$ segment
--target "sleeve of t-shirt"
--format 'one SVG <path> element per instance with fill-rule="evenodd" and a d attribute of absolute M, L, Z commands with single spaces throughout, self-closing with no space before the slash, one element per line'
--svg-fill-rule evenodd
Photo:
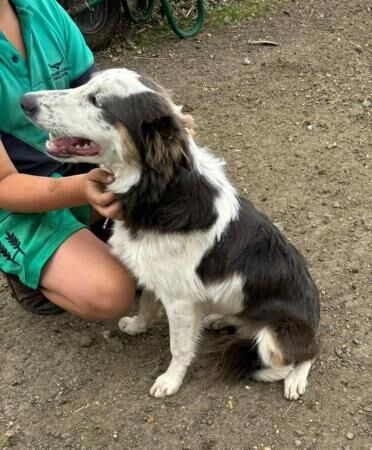
<path fill-rule="evenodd" d="M 93 66 L 94 62 L 94 57 L 91 51 L 86 44 L 83 36 L 77 26 L 62 7 L 56 2 L 55 3 L 64 32 L 65 44 L 67 55 L 67 60 L 69 67 L 69 71 L 70 83 L 76 80 Z"/>
<path fill-rule="evenodd" d="M 94 73 L 98 71 L 98 70 L 95 64 L 93 64 L 90 68 L 76 79 L 71 81 L 70 83 L 70 87 L 73 88 L 78 87 L 88 82 L 91 78 Z"/>

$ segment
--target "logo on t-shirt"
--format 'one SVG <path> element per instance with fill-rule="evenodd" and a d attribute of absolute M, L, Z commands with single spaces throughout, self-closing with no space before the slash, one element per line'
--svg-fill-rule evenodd
<path fill-rule="evenodd" d="M 48 64 L 49 67 L 56 70 L 60 70 L 59 69 L 63 61 L 63 57 L 61 60 L 53 64 Z"/>
<path fill-rule="evenodd" d="M 63 57 L 61 60 L 54 63 L 48 64 L 48 65 L 52 70 L 53 72 L 50 78 L 54 81 L 55 81 L 67 75 L 68 73 L 68 69 L 67 67 L 63 67 L 61 68 L 63 61 Z"/>

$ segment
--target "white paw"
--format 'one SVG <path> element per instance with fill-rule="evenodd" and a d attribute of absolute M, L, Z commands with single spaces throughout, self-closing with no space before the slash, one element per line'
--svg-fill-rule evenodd
<path fill-rule="evenodd" d="M 307 377 L 300 373 L 294 370 L 284 379 L 284 394 L 287 399 L 292 400 L 298 400 L 299 396 L 304 394 L 307 386 Z"/>
<path fill-rule="evenodd" d="M 153 385 L 150 390 L 150 394 L 156 398 L 160 398 L 172 395 L 176 393 L 179 389 L 182 383 L 182 378 L 172 376 L 166 372 L 158 377 Z"/>
<path fill-rule="evenodd" d="M 147 329 L 147 328 L 143 323 L 142 321 L 138 319 L 138 316 L 130 317 L 125 317 L 121 318 L 118 323 L 119 328 L 121 331 L 130 335 L 136 335 L 142 333 L 144 333 Z"/>
<path fill-rule="evenodd" d="M 226 327 L 227 323 L 226 322 L 221 314 L 211 314 L 203 318 L 202 323 L 203 327 L 207 329 L 215 330 L 219 330 Z"/>

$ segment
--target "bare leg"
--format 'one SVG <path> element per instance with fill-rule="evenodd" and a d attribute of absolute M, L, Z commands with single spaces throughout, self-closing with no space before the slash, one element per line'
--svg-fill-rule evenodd
<path fill-rule="evenodd" d="M 190 300 L 172 300 L 171 302 L 163 301 L 169 321 L 170 337 L 170 342 L 172 358 L 171 362 L 166 372 L 158 377 L 150 390 L 150 394 L 156 397 L 162 397 L 174 394 L 179 390 L 188 367 L 194 358 L 201 326 L 201 312 L 198 306 Z"/>
<path fill-rule="evenodd" d="M 143 291 L 140 299 L 139 312 L 137 316 L 129 317 L 128 316 L 121 318 L 118 324 L 120 330 L 128 334 L 133 335 L 144 333 L 160 315 L 162 306 L 160 302 L 155 297 L 153 293 L 149 291 Z"/>
<path fill-rule="evenodd" d="M 93 320 L 100 320 L 118 317 L 126 311 L 133 301 L 135 292 L 135 284 L 131 276 L 126 269 L 111 253 L 109 247 L 98 239 L 88 229 L 82 229 L 70 236 L 56 251 L 45 266 L 41 275 L 40 288 L 49 300 L 76 315 Z"/>

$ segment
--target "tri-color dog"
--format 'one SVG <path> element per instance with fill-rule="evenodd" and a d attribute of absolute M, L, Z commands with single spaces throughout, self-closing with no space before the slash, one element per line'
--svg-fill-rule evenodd
<path fill-rule="evenodd" d="M 296 399 L 305 392 L 309 370 L 320 349 L 316 335 L 319 319 L 318 291 L 308 272 L 304 259 L 271 222 L 247 200 L 239 196 L 224 174 L 224 163 L 204 148 L 199 147 L 184 127 L 181 112 L 164 89 L 151 80 L 127 69 L 112 69 L 98 74 L 88 83 L 78 88 L 62 91 L 45 91 L 27 94 L 20 100 L 23 109 L 35 123 L 51 133 L 46 150 L 51 156 L 65 162 L 88 162 L 102 165 L 114 174 L 116 180 L 108 187 L 123 203 L 125 221 L 116 221 L 110 243 L 114 253 L 132 272 L 145 291 L 141 299 L 138 316 L 121 318 L 119 326 L 126 334 L 144 333 L 157 317 L 162 304 L 165 308 L 169 322 L 172 359 L 167 371 L 158 377 L 150 391 L 156 398 L 174 394 L 179 390 L 188 367 L 193 360 L 203 324 L 212 328 L 232 326 L 236 333 L 217 339 L 218 365 L 222 372 L 237 378 L 247 375 L 262 381 L 284 380 L 284 394 L 289 399 Z"/>

